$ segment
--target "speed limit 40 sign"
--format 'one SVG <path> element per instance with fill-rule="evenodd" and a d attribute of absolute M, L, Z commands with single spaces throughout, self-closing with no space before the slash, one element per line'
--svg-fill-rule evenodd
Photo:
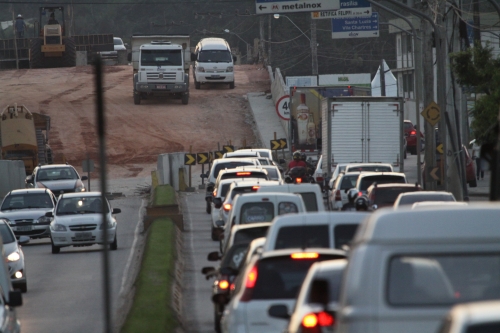
<path fill-rule="evenodd" d="M 288 95 L 284 95 L 277 101 L 276 106 L 276 110 L 279 117 L 284 120 L 290 120 L 290 96 Z"/>

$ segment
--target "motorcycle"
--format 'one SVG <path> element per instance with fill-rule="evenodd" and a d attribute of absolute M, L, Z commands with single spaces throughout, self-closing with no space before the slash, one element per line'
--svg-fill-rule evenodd
<path fill-rule="evenodd" d="M 294 167 L 289 170 L 285 177 L 285 182 L 289 184 L 312 183 L 314 183 L 314 178 L 309 173 L 307 168 L 306 167 L 298 166 L 299 167 Z"/>

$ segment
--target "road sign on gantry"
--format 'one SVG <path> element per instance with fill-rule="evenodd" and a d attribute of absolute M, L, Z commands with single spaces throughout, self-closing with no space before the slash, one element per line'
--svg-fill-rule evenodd
<path fill-rule="evenodd" d="M 366 0 L 298 0 L 294 1 L 286 0 L 256 0 L 256 14 L 282 14 L 298 12 L 312 12 L 356 8 L 371 7 L 371 4 Z"/>
<path fill-rule="evenodd" d="M 372 12 L 371 17 L 342 18 L 338 18 L 332 19 L 332 39 L 353 38 L 358 38 L 379 37 L 379 21 L 377 12 Z"/>
<path fill-rule="evenodd" d="M 359 8 L 354 8 L 334 10 L 329 11 L 311 12 L 311 19 L 330 19 L 335 18 L 339 19 L 342 18 L 365 17 L 372 17 L 372 7 L 361 7 Z"/>

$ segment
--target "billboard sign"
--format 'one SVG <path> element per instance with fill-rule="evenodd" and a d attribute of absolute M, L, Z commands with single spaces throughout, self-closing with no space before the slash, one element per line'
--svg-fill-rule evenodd
<path fill-rule="evenodd" d="M 332 39 L 353 38 L 358 38 L 379 37 L 379 21 L 377 12 L 372 12 L 371 17 L 342 18 L 332 18 Z"/>

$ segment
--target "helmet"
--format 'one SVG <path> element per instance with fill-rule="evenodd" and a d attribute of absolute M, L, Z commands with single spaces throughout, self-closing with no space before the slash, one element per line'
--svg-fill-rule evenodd
<path fill-rule="evenodd" d="M 302 152 L 300 155 L 300 159 L 303 161 L 306 161 L 306 154 Z"/>
<path fill-rule="evenodd" d="M 17 17 L 19 18 L 22 18 L 22 15 L 20 14 L 19 13 Z"/>
<path fill-rule="evenodd" d="M 347 195 L 349 202 L 353 203 L 354 201 L 358 196 L 358 190 L 355 188 L 351 188 L 347 193 Z"/>
<path fill-rule="evenodd" d="M 355 201 L 355 206 L 357 211 L 367 211 L 368 209 L 368 201 L 366 197 L 367 196 L 359 196 Z"/>
<path fill-rule="evenodd" d="M 301 156 L 301 152 L 299 151 L 295 151 L 293 154 L 293 160 L 297 160 L 296 161 L 300 160 Z"/>

